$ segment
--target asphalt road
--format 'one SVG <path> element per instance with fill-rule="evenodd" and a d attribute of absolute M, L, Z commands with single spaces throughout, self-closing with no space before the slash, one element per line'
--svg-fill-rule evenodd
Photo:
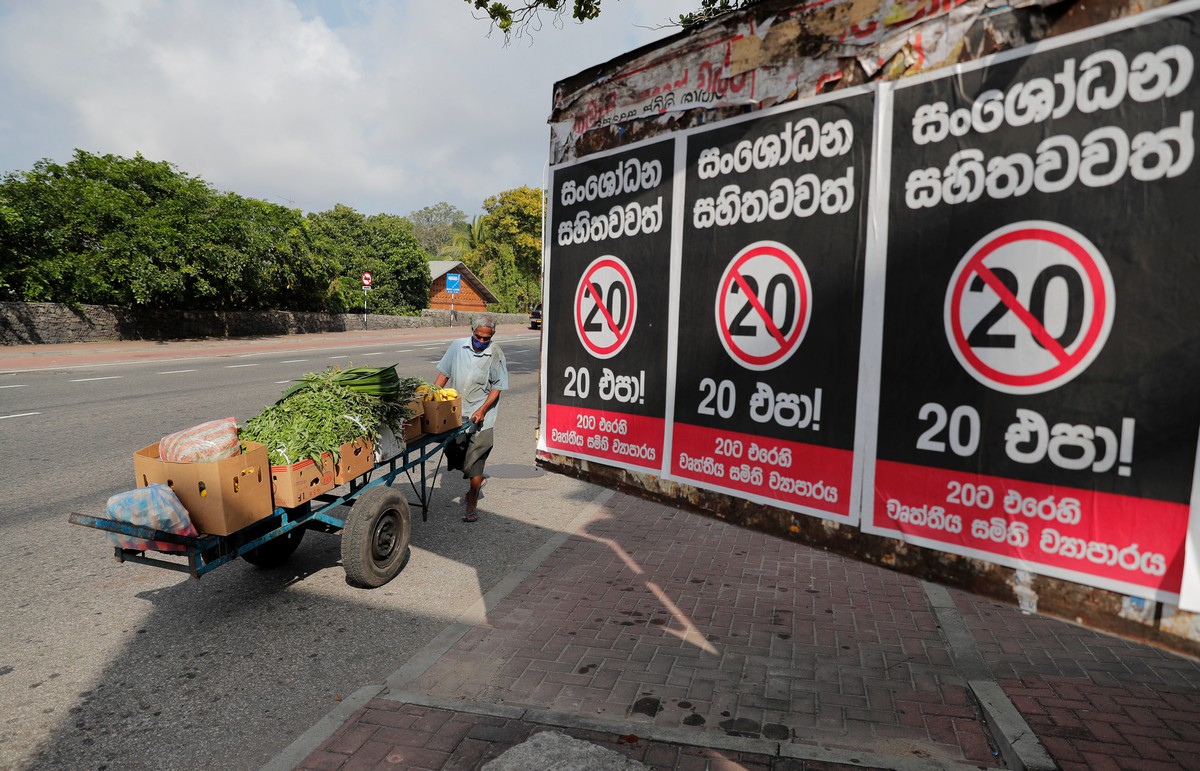
<path fill-rule="evenodd" d="M 160 346 L 153 359 L 121 360 L 71 366 L 0 372 L 0 711 L 0 768 L 258 768 L 334 707 L 339 699 L 364 685 L 381 682 L 555 532 L 565 527 L 599 489 L 534 468 L 540 334 L 513 328 L 497 336 L 509 359 L 512 389 L 503 397 L 489 484 L 478 525 L 459 520 L 466 483 L 457 473 L 439 480 L 428 522 L 414 517 L 412 560 L 396 580 L 376 590 L 350 588 L 341 568 L 338 536 L 310 532 L 288 565 L 268 572 L 237 560 L 199 579 L 149 566 L 116 564 L 103 533 L 67 523 L 69 512 L 103 515 L 108 496 L 134 487 L 131 452 L 183 427 L 230 415 L 243 422 L 275 399 L 287 381 L 332 364 L 393 364 L 404 375 L 431 377 L 448 340 L 463 333 L 445 328 L 387 337 L 323 336 L 317 349 L 300 336 L 207 349 Z"/>

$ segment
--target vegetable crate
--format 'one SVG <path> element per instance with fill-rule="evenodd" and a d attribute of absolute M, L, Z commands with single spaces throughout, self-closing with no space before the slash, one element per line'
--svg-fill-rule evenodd
<path fill-rule="evenodd" d="M 240 557 L 259 567 L 273 567 L 284 563 L 298 547 L 307 529 L 342 534 L 341 555 L 348 582 L 367 589 L 382 586 L 397 575 L 408 561 L 411 530 L 410 504 L 420 507 L 423 521 L 427 520 L 433 487 L 440 472 L 445 446 L 462 431 L 462 427 L 417 439 L 393 457 L 376 462 L 369 452 L 358 454 L 368 458 L 362 475 L 345 480 L 345 484 L 290 508 L 276 507 L 271 515 L 227 535 L 184 536 L 114 520 L 75 513 L 68 518 L 74 524 L 183 547 L 170 555 L 113 547 L 118 562 L 134 562 L 187 573 L 197 578 Z M 403 474 L 418 500 L 413 502 L 391 486 Z"/>

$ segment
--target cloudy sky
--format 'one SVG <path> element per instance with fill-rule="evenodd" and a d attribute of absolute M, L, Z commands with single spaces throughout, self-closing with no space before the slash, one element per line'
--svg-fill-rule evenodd
<path fill-rule="evenodd" d="M 488 195 L 523 185 L 541 186 L 550 133 L 546 123 L 554 82 L 677 31 L 663 25 L 699 5 L 698 0 L 607 0 L 600 18 L 582 26 L 565 18 L 560 28 L 544 13 L 542 29 L 506 45 L 464 0 L 0 0 L 0 173 L 28 170 L 41 158 L 67 163 L 75 149 L 168 161 L 222 190 L 316 212 L 342 202 L 365 214 L 385 212 L 401 215 L 444 200 L 475 215 Z"/>

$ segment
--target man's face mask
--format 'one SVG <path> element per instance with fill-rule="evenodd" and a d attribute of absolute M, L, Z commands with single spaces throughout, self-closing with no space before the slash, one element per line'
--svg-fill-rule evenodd
<path fill-rule="evenodd" d="M 489 347 L 494 331 L 481 329 L 474 331 L 471 340 L 471 344 L 474 350 L 478 352 L 482 352 Z"/>

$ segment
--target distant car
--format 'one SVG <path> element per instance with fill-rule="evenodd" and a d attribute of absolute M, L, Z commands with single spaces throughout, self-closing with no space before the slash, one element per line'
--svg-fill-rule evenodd
<path fill-rule="evenodd" d="M 529 316 L 529 321 L 530 329 L 542 329 L 542 304 L 540 303 L 530 309 Z"/>

